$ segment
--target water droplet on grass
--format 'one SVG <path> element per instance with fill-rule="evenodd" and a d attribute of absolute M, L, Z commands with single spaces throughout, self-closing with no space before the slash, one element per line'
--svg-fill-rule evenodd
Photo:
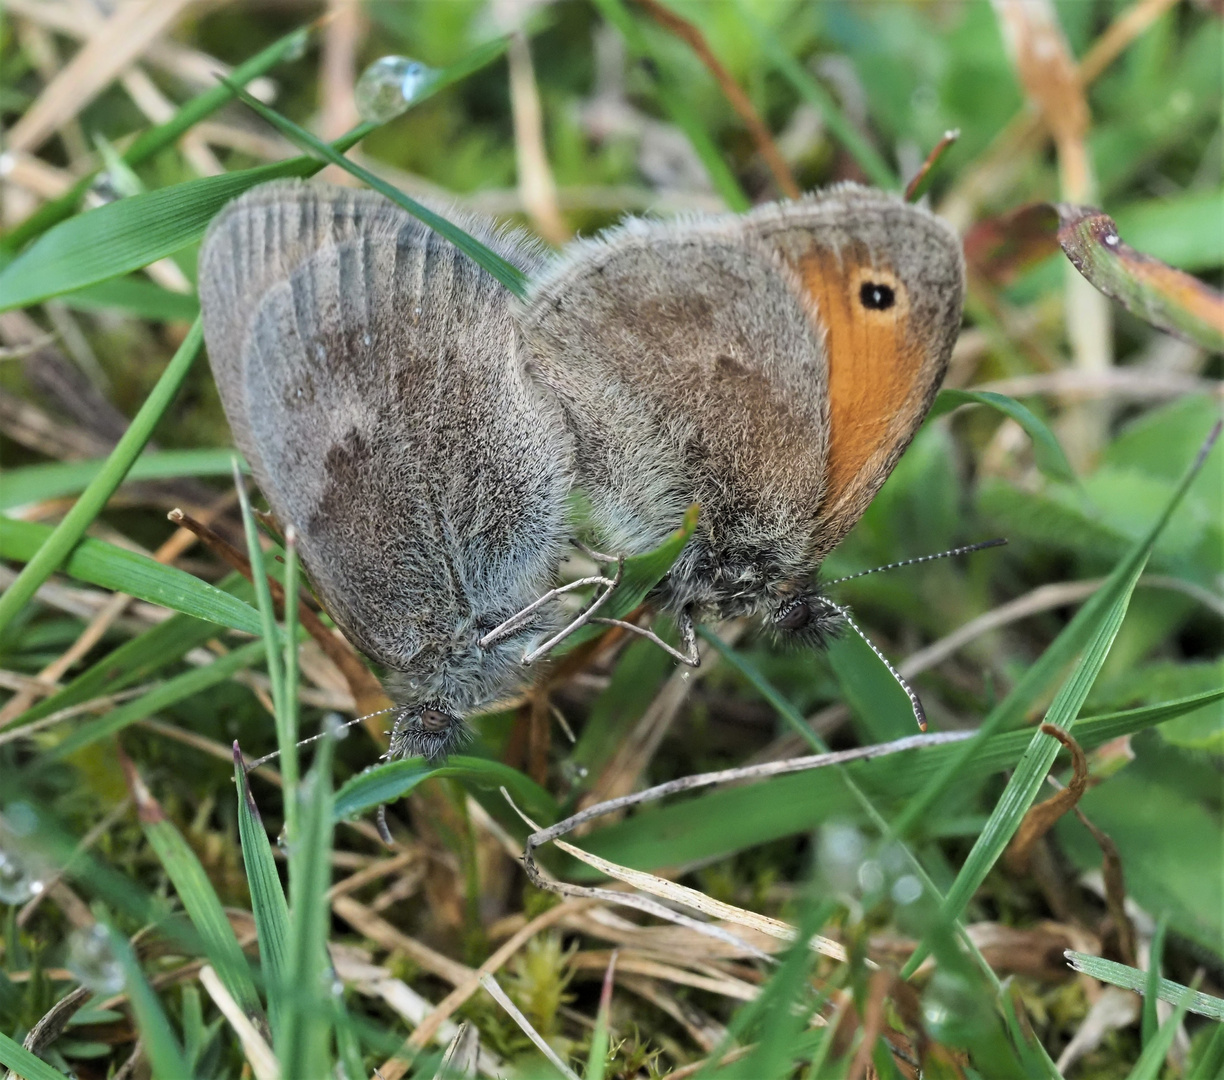
<path fill-rule="evenodd" d="M 358 80 L 355 90 L 355 97 L 358 111 L 363 120 L 378 123 L 386 122 L 403 113 L 417 100 L 436 78 L 437 71 L 420 62 L 406 57 L 393 55 L 381 58 L 367 67 Z"/>
<path fill-rule="evenodd" d="M 108 930 L 98 923 L 91 927 L 74 931 L 69 938 L 67 966 L 83 985 L 99 993 L 112 995 L 124 987 L 123 969 L 113 950 Z"/>

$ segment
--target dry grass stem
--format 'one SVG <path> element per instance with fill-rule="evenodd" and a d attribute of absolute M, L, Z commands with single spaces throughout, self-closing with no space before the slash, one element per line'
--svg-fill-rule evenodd
<path fill-rule="evenodd" d="M 242 1046 L 246 1061 L 257 1080 L 280 1080 L 280 1067 L 270 1047 L 231 995 L 211 966 L 206 965 L 200 969 L 199 977 L 201 983 L 238 1038 Z"/>

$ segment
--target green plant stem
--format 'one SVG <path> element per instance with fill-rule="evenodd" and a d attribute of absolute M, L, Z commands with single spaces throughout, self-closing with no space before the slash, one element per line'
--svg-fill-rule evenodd
<path fill-rule="evenodd" d="M 147 399 L 107 460 L 106 466 L 90 483 L 60 524 L 0 598 L 0 631 L 6 628 L 47 579 L 67 558 L 118 487 L 152 435 L 152 431 L 177 393 L 193 362 L 202 342 L 202 323 L 198 318 Z"/>

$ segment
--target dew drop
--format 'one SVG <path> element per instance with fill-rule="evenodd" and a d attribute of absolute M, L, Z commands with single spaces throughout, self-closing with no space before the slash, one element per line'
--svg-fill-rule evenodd
<path fill-rule="evenodd" d="M 123 969 L 112 948 L 109 933 L 103 925 L 96 924 L 91 927 L 76 930 L 69 937 L 67 961 L 66 965 L 83 985 L 101 994 L 114 994 L 124 987 Z"/>
<path fill-rule="evenodd" d="M 411 107 L 436 78 L 436 71 L 418 61 L 406 57 L 391 55 L 376 60 L 362 73 L 356 85 L 355 96 L 358 111 L 363 120 L 378 123 L 386 122 L 401 114 Z"/>
<path fill-rule="evenodd" d="M 305 56 L 309 38 L 309 32 L 306 28 L 294 34 L 287 42 L 283 56 L 284 62 L 290 62 L 301 59 Z"/>
<path fill-rule="evenodd" d="M 22 904 L 43 891 L 44 884 L 37 872 L 18 852 L 0 849 L 0 903 L 17 905 Z"/>
<path fill-rule="evenodd" d="M 1110 233 L 1104 237 L 1104 243 L 1110 246 L 1116 246 L 1120 242 L 1118 235 Z"/>

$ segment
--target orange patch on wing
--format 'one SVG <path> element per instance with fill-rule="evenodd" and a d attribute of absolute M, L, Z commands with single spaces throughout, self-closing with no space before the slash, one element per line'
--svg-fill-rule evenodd
<path fill-rule="evenodd" d="M 867 264 L 864 253 L 847 252 L 841 259 L 833 251 L 814 249 L 803 256 L 797 268 L 804 289 L 815 302 L 817 315 L 824 332 L 829 375 L 829 442 L 826 505 L 835 507 L 856 484 L 856 480 L 875 454 L 894 440 L 893 420 L 914 407 L 913 395 L 923 366 L 922 349 L 908 334 L 909 301 L 905 288 L 890 271 Z M 860 300 L 860 289 L 870 283 L 893 289 L 894 303 L 884 310 L 871 310 Z"/>

